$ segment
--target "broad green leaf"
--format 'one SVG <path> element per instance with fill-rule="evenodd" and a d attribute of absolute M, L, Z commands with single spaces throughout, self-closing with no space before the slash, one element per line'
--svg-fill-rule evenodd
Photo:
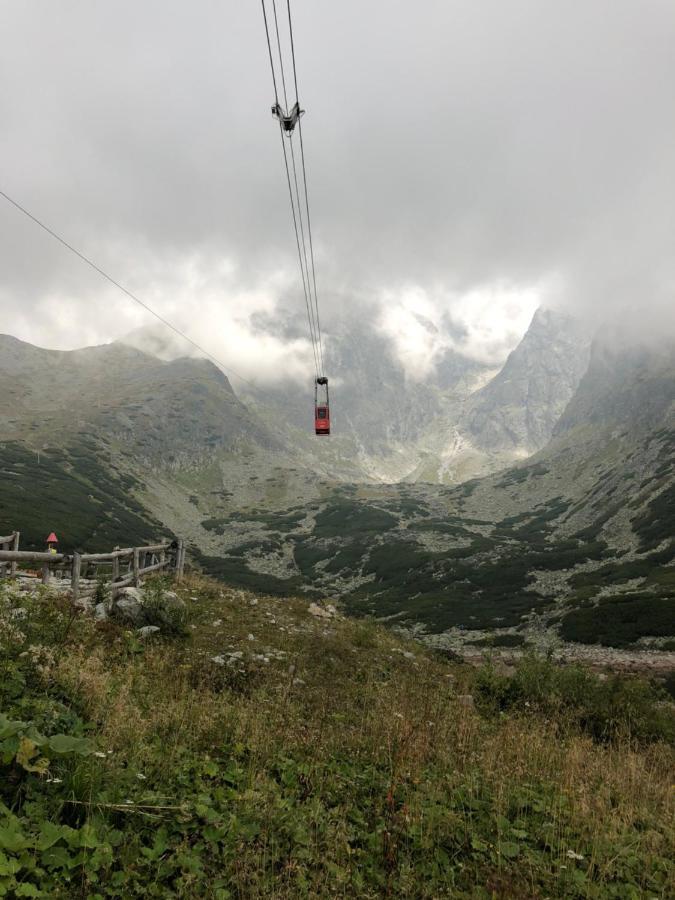
<path fill-rule="evenodd" d="M 8 827 L 0 827 L 0 848 L 12 852 L 17 852 L 24 849 L 29 846 L 30 841 L 26 838 L 17 830 L 10 826 Z"/>
<path fill-rule="evenodd" d="M 77 835 L 77 846 L 87 849 L 91 849 L 96 848 L 99 844 L 99 839 L 95 829 L 90 824 L 85 824 L 80 829 Z"/>
<path fill-rule="evenodd" d="M 28 727 L 29 723 L 25 722 L 9 720 L 4 714 L 0 714 L 0 741 L 18 734 L 23 731 Z"/>
<path fill-rule="evenodd" d="M 42 853 L 41 858 L 42 864 L 51 868 L 70 868 L 71 864 L 72 858 L 67 849 L 63 847 L 53 846 Z"/>
<path fill-rule="evenodd" d="M 509 842 L 503 842 L 500 846 L 500 852 L 505 856 L 509 858 L 515 858 L 519 855 L 520 851 L 520 847 L 517 843 Z"/>
<path fill-rule="evenodd" d="M 84 756 L 90 754 L 92 750 L 90 742 L 86 739 L 73 737 L 68 735 L 58 734 L 49 738 L 49 746 L 52 751 L 59 754 L 64 754 L 73 753 L 77 755 Z"/>
<path fill-rule="evenodd" d="M 39 897 L 44 896 L 43 892 L 39 890 L 36 886 L 27 882 L 25 882 L 18 885 L 15 890 L 16 897 Z"/>
<path fill-rule="evenodd" d="M 65 837 L 64 830 L 64 826 L 60 826 L 50 822 L 43 822 L 40 827 L 40 835 L 37 841 L 37 849 L 43 851 L 48 849 Z"/>

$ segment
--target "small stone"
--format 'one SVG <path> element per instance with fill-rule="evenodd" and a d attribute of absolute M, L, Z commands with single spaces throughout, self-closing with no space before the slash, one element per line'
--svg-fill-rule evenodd
<path fill-rule="evenodd" d="M 313 602 L 308 606 L 308 612 L 312 615 L 316 617 L 323 618 L 332 618 L 333 614 L 326 609 Z"/>
<path fill-rule="evenodd" d="M 140 637 L 145 638 L 160 631 L 159 626 L 150 625 L 138 628 L 137 632 Z"/>
<path fill-rule="evenodd" d="M 108 614 L 106 604 L 102 602 L 96 605 L 94 611 L 94 619 L 101 621 L 108 619 Z"/>
<path fill-rule="evenodd" d="M 251 633 L 249 633 L 247 637 L 248 641 L 254 641 L 256 640 L 255 636 Z"/>

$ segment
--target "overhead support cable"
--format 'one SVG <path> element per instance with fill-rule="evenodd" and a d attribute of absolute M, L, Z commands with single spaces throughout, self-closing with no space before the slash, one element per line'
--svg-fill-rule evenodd
<path fill-rule="evenodd" d="M 279 111 L 278 83 L 265 0 L 261 0 L 275 95 L 275 107 L 278 116 L 297 247 L 311 339 L 317 377 L 324 372 L 323 344 L 320 324 L 313 245 L 307 186 L 306 168 L 301 128 L 299 132 L 304 200 L 300 187 L 293 141 L 295 124 L 300 125 L 300 109 L 290 7 L 288 0 L 287 5 L 295 95 L 294 118 L 289 115 L 289 102 L 276 0 L 272 0 L 275 42 L 279 60 L 279 71 L 285 106 L 286 126 Z M 289 167 L 285 140 L 287 136 L 289 144 L 291 163 Z"/>
<path fill-rule="evenodd" d="M 321 368 L 322 373 L 324 372 L 323 353 L 323 344 L 320 323 L 313 245 L 311 228 L 305 158 L 301 119 L 298 119 L 298 125 L 300 144 L 307 223 L 307 229 L 309 238 L 310 252 L 316 321 L 316 327 L 318 339 Z M 287 8 L 291 51 L 296 101 L 299 105 L 299 95 L 294 40 L 290 4 L 290 0 L 287 0 Z"/>
<path fill-rule="evenodd" d="M 256 390 L 254 384 L 234 370 L 231 366 L 227 366 L 146 303 L 108 274 L 94 262 L 2 190 L 0 190 L 0 195 L 21 213 L 36 224 L 54 239 L 66 248 L 124 294 L 147 311 L 159 321 L 190 344 L 226 372 L 236 377 Z"/>

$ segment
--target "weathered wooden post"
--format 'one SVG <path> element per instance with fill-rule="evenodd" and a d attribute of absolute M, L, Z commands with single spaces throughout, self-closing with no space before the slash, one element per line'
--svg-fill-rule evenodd
<path fill-rule="evenodd" d="M 112 586 L 114 587 L 115 582 L 119 579 L 119 557 L 113 555 L 112 563 Z M 114 554 L 120 549 L 119 546 L 113 547 L 113 554 Z"/>
<path fill-rule="evenodd" d="M 19 549 L 20 533 L 19 531 L 14 532 L 14 536 L 11 549 L 17 553 Z M 13 560 L 10 564 L 10 577 L 15 577 L 17 570 L 17 562 Z"/>
<path fill-rule="evenodd" d="M 132 560 L 133 573 L 134 586 L 139 588 L 140 581 L 139 570 L 140 556 L 140 552 L 138 548 L 133 548 L 133 562 Z"/>
<path fill-rule="evenodd" d="M 183 575 L 184 561 L 184 541 L 179 539 L 176 554 L 176 576 L 178 580 L 182 580 Z"/>
<path fill-rule="evenodd" d="M 79 552 L 74 552 L 73 554 L 71 584 L 71 596 L 73 601 L 78 600 L 79 596 L 80 579 L 81 569 L 81 556 Z"/>
<path fill-rule="evenodd" d="M 44 561 L 42 569 L 42 583 L 47 586 L 50 582 L 51 575 L 50 570 L 50 564 L 48 561 Z"/>

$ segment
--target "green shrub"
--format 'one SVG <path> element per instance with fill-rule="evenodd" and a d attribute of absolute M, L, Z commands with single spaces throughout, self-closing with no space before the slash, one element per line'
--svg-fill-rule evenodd
<path fill-rule="evenodd" d="M 143 587 L 143 602 L 144 614 L 147 624 L 159 627 L 164 634 L 175 636 L 187 636 L 189 632 L 189 618 L 187 606 L 174 597 L 166 595 L 172 586 L 172 580 L 166 576 L 159 576 L 145 580 Z"/>
<path fill-rule="evenodd" d="M 478 671 L 475 680 L 475 691 L 479 707 L 487 714 L 515 709 L 523 713 L 539 713 L 563 725 L 569 722 L 598 741 L 613 740 L 625 736 L 643 741 L 665 740 L 672 742 L 675 738 L 675 720 L 672 707 L 662 702 L 667 696 L 662 689 L 640 678 L 620 675 L 599 676 L 580 666 L 560 666 L 548 659 L 531 654 L 520 661 L 513 676 L 499 674 L 490 662 Z"/>

